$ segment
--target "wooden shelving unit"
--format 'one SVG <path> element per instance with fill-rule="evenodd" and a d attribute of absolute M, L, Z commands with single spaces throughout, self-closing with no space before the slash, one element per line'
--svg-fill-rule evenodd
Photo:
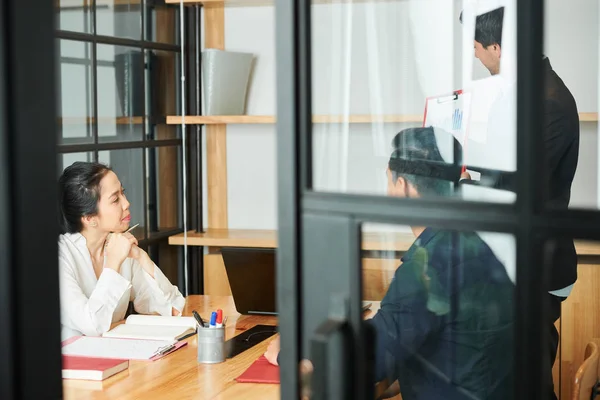
<path fill-rule="evenodd" d="M 205 233 L 200 233 L 193 231 L 188 231 L 187 244 L 191 246 L 226 247 L 269 248 L 277 248 L 277 230 L 227 229 L 208 229 Z M 363 232 L 362 250 L 369 251 L 397 251 L 402 252 L 407 251 L 416 238 L 410 233 L 391 233 Z M 581 256 L 600 256 L 600 243 L 580 240 L 576 240 L 575 243 L 577 254 Z M 169 244 L 174 245 L 184 245 L 183 233 L 169 237 Z"/>
<path fill-rule="evenodd" d="M 206 125 L 213 124 L 274 124 L 276 121 L 276 117 L 267 115 L 239 115 L 234 116 L 167 116 L 167 124 L 178 125 L 183 123 L 184 119 L 186 124 L 202 124 Z M 347 116 L 339 115 L 317 115 L 313 116 L 313 123 L 344 123 L 346 122 L 354 124 L 363 123 L 422 123 L 422 115 L 369 115 L 351 115 Z"/>
<path fill-rule="evenodd" d="M 274 124 L 277 117 L 269 115 L 235 115 L 233 116 L 167 116 L 167 124 L 174 125 L 179 125 L 183 123 L 184 119 L 186 124 L 201 124 L 206 125 L 229 124 Z M 313 115 L 313 123 L 343 123 L 347 122 L 352 124 L 383 123 L 423 123 L 423 115 L 370 115 L 366 114 L 364 115 L 351 115 L 347 116 L 339 115 Z M 581 122 L 598 122 L 598 113 L 589 112 L 591 113 L 579 113 Z"/>

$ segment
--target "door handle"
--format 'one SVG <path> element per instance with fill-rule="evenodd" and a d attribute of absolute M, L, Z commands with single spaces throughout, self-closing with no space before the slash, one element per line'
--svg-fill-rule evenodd
<path fill-rule="evenodd" d="M 348 367 L 352 365 L 352 354 L 353 350 L 348 344 L 349 340 L 350 326 L 346 318 L 334 319 L 330 318 L 324 322 L 317 328 L 311 341 L 311 358 L 313 362 L 314 368 L 311 385 L 312 399 L 333 400 L 336 398 L 343 399 L 347 399 L 349 394 L 345 388 L 338 385 L 347 381 L 346 374 L 351 371 Z M 331 376 L 330 372 L 330 356 L 336 359 L 334 365 L 340 367 L 335 376 Z M 341 345 L 337 347 L 338 352 L 334 353 L 334 339 L 340 338 Z M 334 389 L 334 383 L 337 387 Z"/>

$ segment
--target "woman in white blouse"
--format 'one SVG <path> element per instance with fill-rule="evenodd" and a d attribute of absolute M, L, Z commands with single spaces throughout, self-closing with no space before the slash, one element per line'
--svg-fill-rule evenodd
<path fill-rule="evenodd" d="M 138 247 L 136 238 L 129 233 L 123 233 L 128 229 L 131 218 L 128 202 L 119 178 L 109 167 L 97 163 L 77 162 L 64 170 L 59 181 L 59 189 L 62 233 L 59 238 L 59 257 L 62 335 L 63 339 L 76 335 L 98 336 L 109 330 L 112 323 L 123 319 L 127 310 L 129 302 L 133 301 L 134 309 L 141 314 L 180 315 L 186 302 L 183 296 L 152 261 L 144 250 Z"/>

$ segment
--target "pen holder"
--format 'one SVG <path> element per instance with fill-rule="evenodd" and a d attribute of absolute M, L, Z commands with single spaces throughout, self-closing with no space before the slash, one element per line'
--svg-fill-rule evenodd
<path fill-rule="evenodd" d="M 204 363 L 211 364 L 224 362 L 226 358 L 225 343 L 225 327 L 213 327 L 211 328 L 198 328 L 197 336 L 198 348 L 198 352 L 197 359 L 199 363 Z"/>

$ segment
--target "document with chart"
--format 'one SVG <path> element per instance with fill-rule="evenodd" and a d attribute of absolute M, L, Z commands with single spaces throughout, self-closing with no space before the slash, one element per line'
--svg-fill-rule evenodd
<path fill-rule="evenodd" d="M 426 100 L 424 119 L 424 127 L 432 126 L 433 128 L 444 130 L 451 133 L 463 146 L 468 134 L 468 125 L 471 102 L 471 97 L 470 93 L 463 93 L 463 91 L 456 91 L 452 93 L 439 96 L 429 97 Z"/>

